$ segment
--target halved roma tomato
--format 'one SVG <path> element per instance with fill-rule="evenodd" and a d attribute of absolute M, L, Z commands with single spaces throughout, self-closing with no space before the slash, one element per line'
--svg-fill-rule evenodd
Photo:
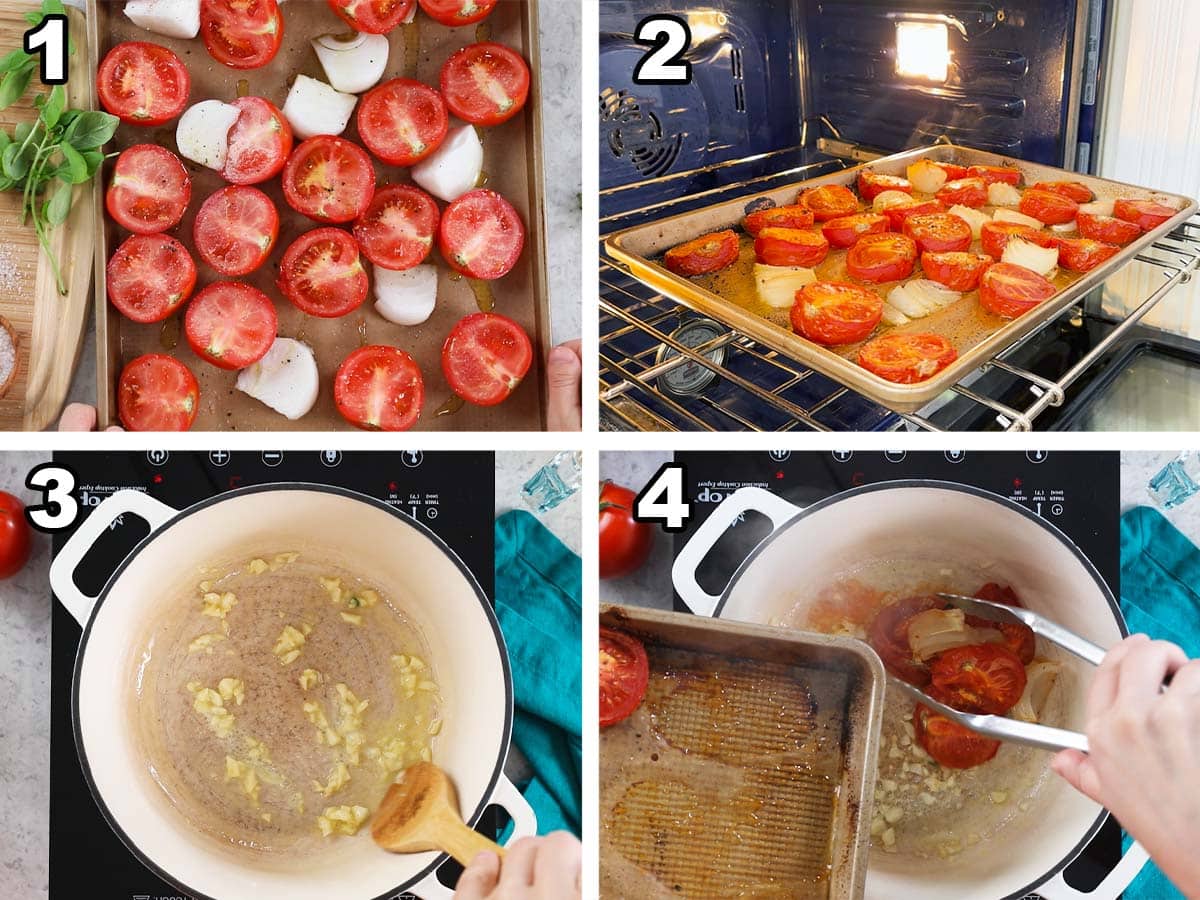
<path fill-rule="evenodd" d="M 490 280 L 501 278 L 511 270 L 520 256 L 524 245 L 524 226 L 516 210 L 498 193 L 485 189 L 476 189 L 458 198 L 445 209 L 439 225 L 438 238 L 439 251 L 450 266 L 468 277 Z M 733 231 L 723 233 L 732 237 L 736 245 L 737 238 Z"/>
<path fill-rule="evenodd" d="M 412 10 L 415 0 L 326 0 L 333 11 L 356 31 L 378 34 L 386 34 L 403 21 Z"/>
<path fill-rule="evenodd" d="M 847 271 L 853 278 L 870 283 L 881 283 L 906 278 L 912 273 L 918 253 L 917 246 L 912 239 L 903 234 L 886 233 L 865 235 L 848 252 L 846 260 Z"/>
<path fill-rule="evenodd" d="M 445 103 L 437 91 L 417 81 L 397 78 L 377 86 L 363 96 L 358 106 L 357 121 L 360 137 L 372 154 L 385 163 L 398 166 L 411 166 L 433 153 L 443 141 L 448 131 L 448 117 Z"/>
<path fill-rule="evenodd" d="M 367 345 L 352 351 L 339 366 L 334 379 L 334 399 L 339 413 L 350 423 L 365 430 L 404 431 L 412 427 L 419 418 L 424 400 L 424 385 L 420 369 L 410 355 L 397 348 L 384 345 Z"/>
<path fill-rule="evenodd" d="M 999 623 L 980 617 L 968 615 L 965 620 L 971 627 L 999 629 L 1004 638 L 1003 644 L 1016 655 L 1025 666 L 1032 662 L 1036 652 L 1036 635 L 1025 623 Z M 1009 586 L 1003 586 L 994 582 L 989 582 L 976 591 L 974 596 L 982 600 L 1017 607 L 1023 606 L 1014 590 Z"/>
<path fill-rule="evenodd" d="M 1125 245 L 1140 237 L 1142 230 L 1137 224 L 1113 217 L 1081 212 L 1076 219 L 1079 232 L 1083 237 L 1112 244 Z"/>
<path fill-rule="evenodd" d="M 990 221 L 983 224 L 981 230 L 981 242 L 983 251 L 993 258 L 999 260 L 1010 238 L 1016 237 L 1036 243 L 1040 246 L 1049 246 L 1043 240 L 1038 229 L 1019 223 Z"/>
<path fill-rule="evenodd" d="M 1079 212 L 1079 204 L 1069 197 L 1053 192 L 1031 188 L 1023 193 L 1018 207 L 1021 213 L 1031 216 L 1049 225 L 1062 224 L 1073 221 Z"/>
<path fill-rule="evenodd" d="M 987 182 L 981 177 L 970 177 L 949 182 L 936 193 L 936 198 L 947 206 L 962 205 L 973 208 L 981 207 L 987 203 Z"/>
<path fill-rule="evenodd" d="M 871 202 L 879 194 L 885 191 L 894 190 L 910 194 L 913 190 L 911 183 L 905 178 L 895 176 L 876 174 L 864 169 L 859 175 L 857 186 L 858 191 L 864 202 Z"/>
<path fill-rule="evenodd" d="M 821 222 L 855 213 L 859 207 L 858 200 L 852 191 L 842 185 L 824 185 L 803 191 L 797 199 L 797 204 L 805 207 L 812 211 L 816 221 Z"/>
<path fill-rule="evenodd" d="M 192 426 L 197 414 L 200 391 L 195 377 L 183 363 L 167 355 L 154 353 L 138 357 L 124 367 L 120 376 L 117 390 L 118 414 L 123 426 L 130 431 L 186 431 Z"/>
<path fill-rule="evenodd" d="M 277 335 L 277 316 L 273 303 L 261 290 L 239 282 L 223 281 L 212 283 L 201 290 L 188 306 L 184 319 L 184 327 L 187 340 L 195 353 L 219 368 L 232 370 L 244 368 L 256 362 L 266 354 Z"/>
<path fill-rule="evenodd" d="M 970 247 L 972 240 L 971 226 L 958 216 L 948 213 L 933 213 L 908 217 L 904 223 L 904 233 L 915 241 L 920 251 L 938 252 L 965 251 Z"/>
<path fill-rule="evenodd" d="M 648 685 L 649 671 L 648 659 L 644 646 L 637 638 L 623 632 L 601 627 L 599 631 L 599 723 L 601 727 L 608 727 L 623 721 L 636 710 L 642 701 Z"/>
<path fill-rule="evenodd" d="M 513 320 L 495 313 L 477 312 L 464 317 L 452 329 L 442 348 L 442 368 L 447 381 L 456 394 L 471 403 L 482 406 L 492 406 L 501 403 L 511 395 L 530 368 L 533 356 L 532 344 L 524 329 Z"/>
<path fill-rule="evenodd" d="M 201 37 L 209 53 L 218 62 L 234 69 L 252 69 L 264 66 L 274 58 L 283 42 L 284 20 L 276 0 L 200 0 Z"/>
<path fill-rule="evenodd" d="M 283 171 L 282 184 L 285 199 L 294 210 L 316 221 L 339 223 L 352 221 L 362 215 L 369 205 L 375 191 L 375 173 L 370 158 L 360 147 L 337 136 L 318 135 L 300 143 L 288 158 Z"/>
<path fill-rule="evenodd" d="M 926 333 L 888 333 L 869 342 L 861 348 L 858 358 L 859 365 L 888 381 L 901 384 L 911 384 L 926 380 L 945 368 L 957 358 L 957 352 L 948 339 L 938 334 Z"/>
<path fill-rule="evenodd" d="M 1057 291 L 1054 285 L 1038 273 L 1017 265 L 1000 262 L 989 267 L 980 279 L 980 304 L 986 311 L 1003 318 L 1016 318 L 1053 296 Z"/>
<path fill-rule="evenodd" d="M 981 178 L 988 184 L 1000 182 L 1016 186 L 1020 184 L 1022 176 L 1020 170 L 1008 167 L 985 166 L 977 165 L 967 168 L 968 177 Z"/>
<path fill-rule="evenodd" d="M 350 234 L 338 228 L 327 227 L 312 230 L 300 236 L 289 245 L 282 258 L 277 283 L 280 290 L 291 303 L 307 314 L 323 318 L 334 318 L 347 314 L 360 306 L 366 298 L 368 290 L 368 278 L 360 259 L 358 244 Z"/>
<path fill-rule="evenodd" d="M 760 231 L 754 242 L 755 253 L 758 262 L 766 265 L 777 266 L 796 266 L 810 268 L 820 263 L 828 255 L 829 243 L 823 235 L 809 230 L 769 227 Z"/>
<path fill-rule="evenodd" d="M 524 59 L 515 51 L 505 45 L 493 42 L 481 42 L 464 47 L 452 54 L 443 65 L 440 74 L 440 87 L 447 106 L 460 119 L 480 126 L 494 126 L 511 119 L 522 109 L 527 101 L 530 83 L 530 71 Z"/>
<path fill-rule="evenodd" d="M 290 125 L 279 109 L 262 97 L 247 96 L 234 99 L 230 102 L 239 109 L 239 116 L 229 133 L 229 142 L 226 163 L 220 174 L 228 183 L 245 185 L 257 184 L 270 179 L 281 172 L 292 149 L 293 137 Z"/>
<path fill-rule="evenodd" d="M 1026 674 L 1024 665 L 1018 656 L 1005 645 L 991 643 L 956 647 L 938 654 L 930 663 L 931 684 L 938 690 L 939 699 L 956 709 L 972 712 L 1002 715 L 1018 702 L 1026 686 Z"/>
<path fill-rule="evenodd" d="M 980 765 L 992 759 L 998 751 L 1001 742 L 976 733 L 921 704 L 917 704 L 913 716 L 913 723 L 917 741 L 928 754 L 941 765 L 950 768 L 964 769 Z"/>
<path fill-rule="evenodd" d="M 889 207 L 882 211 L 889 219 L 890 226 L 893 231 L 902 232 L 905 221 L 912 216 L 945 212 L 947 207 L 936 199 L 921 201 L 913 201 L 906 204 Z"/>
<path fill-rule="evenodd" d="M 804 228 L 810 226 L 814 223 L 814 217 L 812 211 L 806 207 L 795 205 L 790 206 L 776 207 L 756 211 L 747 215 L 743 221 L 742 228 L 752 236 L 757 236 L 762 229 L 769 227 L 796 228 Z"/>
<path fill-rule="evenodd" d="M 1087 203 L 1093 201 L 1094 195 L 1090 188 L 1078 181 L 1053 181 L 1051 182 L 1039 182 L 1033 185 L 1031 189 L 1046 191 L 1059 194 L 1072 200 L 1079 204 Z"/>
<path fill-rule="evenodd" d="M 255 187 L 232 185 L 215 192 L 202 205 L 194 221 L 193 234 L 196 250 L 205 263 L 221 274 L 235 276 L 249 274 L 262 265 L 270 254 L 278 234 L 279 220 L 274 204 L 266 194 Z"/>
<path fill-rule="evenodd" d="M 823 345 L 838 345 L 855 343 L 866 339 L 879 323 L 883 309 L 883 299 L 875 292 L 857 285 L 843 282 L 814 282 L 804 286 L 798 293 L 790 317 L 793 329 L 810 340 Z"/>
<path fill-rule="evenodd" d="M 108 262 L 106 270 L 107 297 L 121 313 L 133 321 L 143 323 L 159 322 L 169 317 L 190 295 L 195 285 L 197 272 L 193 260 L 184 246 L 178 240 L 166 235 L 132 235 L 118 247 Z"/>
<path fill-rule="evenodd" d="M 1120 252 L 1119 246 L 1085 238 L 1059 240 L 1059 263 L 1066 269 L 1078 272 L 1087 272 Z"/>
<path fill-rule="evenodd" d="M 976 288 L 984 271 L 994 262 L 990 256 L 964 252 L 924 252 L 921 256 L 921 266 L 925 276 L 957 292 L 968 292 Z"/>
<path fill-rule="evenodd" d="M 704 235 L 671 248 L 664 255 L 664 264 L 667 269 L 675 273 L 689 277 L 711 273 L 727 267 L 737 259 L 739 251 L 739 242 L 736 234 L 731 229 Z"/>
<path fill-rule="evenodd" d="M 374 264 L 386 269 L 403 270 L 411 268 L 423 262 L 431 252 L 440 217 L 439 210 L 433 198 L 417 187 L 410 185 L 389 185 L 378 190 L 366 212 L 354 223 L 353 232 L 363 254 Z"/>
<path fill-rule="evenodd" d="M 914 656 L 908 638 L 909 623 L 914 616 L 931 609 L 943 609 L 947 606 L 946 602 L 934 596 L 927 595 L 905 598 L 880 609 L 867 629 L 867 641 L 879 655 L 889 673 L 919 687 L 929 684 L 930 674 L 927 666 Z"/>
<path fill-rule="evenodd" d="M 1114 204 L 1114 215 L 1118 218 L 1135 224 L 1145 232 L 1150 231 L 1167 221 L 1178 213 L 1176 209 L 1156 202 L 1121 199 L 1117 199 Z"/>
<path fill-rule="evenodd" d="M 119 225 L 136 234 L 158 233 L 178 225 L 191 197 L 191 181 L 181 160 L 166 148 L 150 144 L 139 144 L 127 148 L 117 159 L 106 195 L 106 207 L 109 214 Z"/>
<path fill-rule="evenodd" d="M 498 0 L 418 0 L 421 9 L 434 20 L 449 27 L 455 27 L 475 23 L 487 17 L 495 7 Z"/>
<path fill-rule="evenodd" d="M 851 247 L 865 234 L 883 233 L 889 230 L 889 219 L 885 215 L 873 213 L 861 213 L 828 220 L 822 227 L 822 233 L 831 246 L 841 248 Z"/>
<path fill-rule="evenodd" d="M 927 160 L 942 169 L 947 174 L 947 181 L 953 181 L 962 179 L 968 177 L 968 168 L 957 164 L 937 161 L 935 160 Z"/>
<path fill-rule="evenodd" d="M 97 73 L 97 90 L 100 101 L 105 110 L 131 125 L 158 125 L 168 121 L 181 113 L 186 105 L 190 90 L 190 77 L 187 69 L 177 55 L 165 47 L 152 43 L 135 41 L 118 44 L 104 56 Z"/>

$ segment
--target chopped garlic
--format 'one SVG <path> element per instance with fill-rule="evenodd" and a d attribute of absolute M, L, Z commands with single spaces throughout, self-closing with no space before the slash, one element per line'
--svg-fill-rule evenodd
<path fill-rule="evenodd" d="M 259 575 L 268 571 L 270 567 L 266 561 L 260 558 L 255 558 L 249 562 L 246 568 L 251 574 Z"/>
<path fill-rule="evenodd" d="M 312 701 L 306 701 L 302 708 L 309 720 L 318 730 L 318 743 L 323 745 L 334 746 L 341 742 L 341 736 L 331 728 L 325 713 L 320 704 Z"/>
<path fill-rule="evenodd" d="M 351 776 L 349 769 L 345 763 L 339 761 L 331 771 L 327 779 L 327 783 L 323 785 L 316 781 L 312 782 L 313 790 L 328 798 L 350 782 Z"/>
<path fill-rule="evenodd" d="M 288 552 L 276 555 L 270 565 L 270 570 L 273 572 L 286 565 L 298 559 L 300 554 L 297 552 Z"/>
<path fill-rule="evenodd" d="M 220 737 L 225 738 L 231 733 L 234 726 L 234 719 L 231 713 L 225 709 L 223 699 L 217 691 L 210 688 L 201 688 L 195 692 L 193 707 L 196 712 L 205 718 L 212 730 Z"/>
<path fill-rule="evenodd" d="M 213 592 L 206 592 L 202 598 L 202 614 L 224 620 L 233 607 L 238 602 L 236 597 L 231 591 L 220 594 Z"/>
<path fill-rule="evenodd" d="M 360 614 L 353 614 L 344 611 L 340 613 L 341 618 L 348 623 L 355 626 L 361 626 L 363 619 Z"/>
<path fill-rule="evenodd" d="M 427 733 L 432 736 L 436 736 L 440 733 L 442 726 L 442 719 L 435 719 L 428 724 Z"/>
<path fill-rule="evenodd" d="M 358 806 L 340 806 L 338 807 L 327 807 L 317 821 L 320 830 L 323 836 L 328 837 L 335 833 L 347 835 L 355 835 L 370 813 L 366 807 Z"/>
<path fill-rule="evenodd" d="M 318 576 L 317 580 L 330 596 L 331 601 L 336 605 L 341 605 L 343 598 L 343 591 L 340 578 L 331 578 Z"/>
<path fill-rule="evenodd" d="M 347 601 L 347 606 L 351 608 L 368 608 L 377 605 L 380 599 L 376 591 L 365 589 L 356 592 L 349 597 Z"/>
<path fill-rule="evenodd" d="M 188 646 L 188 653 L 194 653 L 203 651 L 209 654 L 213 653 L 213 645 L 221 641 L 225 640 L 225 635 L 218 633 L 207 633 L 199 636 L 190 642 Z"/>
<path fill-rule="evenodd" d="M 300 687 L 304 690 L 309 690 L 323 682 L 323 677 L 320 672 L 310 668 L 303 671 L 299 678 Z"/>
<path fill-rule="evenodd" d="M 1008 793 L 1005 791 L 997 790 L 990 793 L 990 798 L 993 803 L 998 805 L 1003 804 L 1008 800 Z"/>
<path fill-rule="evenodd" d="M 289 665 L 299 657 L 301 649 L 306 641 L 306 634 L 311 632 L 311 626 L 304 625 L 305 631 L 301 631 L 288 624 L 281 633 L 274 646 L 273 651 L 283 665 Z"/>
<path fill-rule="evenodd" d="M 247 750 L 247 754 L 249 758 L 257 762 L 267 763 L 271 762 L 269 751 L 265 743 L 256 739 L 251 736 L 246 736 Z"/>
<path fill-rule="evenodd" d="M 218 685 L 218 691 L 225 702 L 234 701 L 239 707 L 243 704 L 245 697 L 245 693 L 244 682 L 240 679 L 228 677 L 222 679 Z"/>

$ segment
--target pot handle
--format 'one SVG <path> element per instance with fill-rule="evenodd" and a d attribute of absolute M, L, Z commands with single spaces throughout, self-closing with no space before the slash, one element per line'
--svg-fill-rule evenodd
<path fill-rule="evenodd" d="M 98 597 L 87 595 L 77 587 L 74 576 L 78 566 L 104 532 L 128 513 L 144 519 L 152 532 L 177 514 L 177 510 L 138 490 L 121 490 L 113 494 L 97 506 L 77 528 L 53 560 L 50 567 L 49 580 L 53 593 L 81 626 L 86 626 Z"/>
<path fill-rule="evenodd" d="M 1092 892 L 1080 892 L 1067 884 L 1061 871 L 1048 882 L 1036 888 L 1034 892 L 1045 900 L 1116 900 L 1132 882 L 1149 859 L 1149 855 L 1139 842 L 1135 841 L 1123 855 L 1120 861 L 1098 886 Z"/>
<path fill-rule="evenodd" d="M 756 487 L 743 487 L 732 493 L 713 510 L 676 557 L 672 570 L 672 579 L 675 589 L 691 611 L 697 615 L 712 616 L 720 600 L 719 596 L 707 593 L 697 582 L 696 570 L 721 536 L 747 511 L 755 511 L 764 514 L 771 520 L 774 531 L 793 518 L 801 508 L 764 489 Z"/>
<path fill-rule="evenodd" d="M 489 801 L 505 810 L 512 820 L 512 830 L 504 846 L 524 837 L 536 836 L 537 832 L 536 815 L 518 788 L 502 773 Z M 455 890 L 446 888 L 437 878 L 435 870 L 411 890 L 423 900 L 452 900 Z"/>

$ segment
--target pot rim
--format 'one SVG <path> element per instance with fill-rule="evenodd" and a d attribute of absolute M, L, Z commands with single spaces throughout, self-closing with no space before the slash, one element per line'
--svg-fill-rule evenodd
<path fill-rule="evenodd" d="M 489 805 L 504 768 L 511 742 L 514 699 L 513 683 L 507 646 L 492 605 L 473 574 L 453 549 L 424 524 L 376 498 L 339 486 L 296 481 L 288 481 L 244 487 L 214 495 L 184 508 L 158 528 L 149 532 L 125 557 L 111 574 L 97 598 L 81 635 L 72 676 L 71 714 L 73 734 L 85 781 L 107 824 L 141 864 L 163 880 L 198 900 L 225 900 L 202 893 L 166 871 L 141 850 L 120 825 L 108 807 L 95 783 L 82 737 L 79 703 L 80 673 L 94 623 L 113 586 L 130 563 L 157 538 L 186 518 L 220 502 L 245 495 L 283 490 L 328 493 L 365 503 L 387 512 L 418 531 L 448 557 L 467 581 L 477 598 L 495 637 L 500 656 L 506 701 L 501 750 L 479 804 L 465 821 L 472 827 Z M 431 863 L 407 880 L 370 900 L 386 900 L 415 886 L 434 873 L 450 856 L 442 852 Z"/>
<path fill-rule="evenodd" d="M 1115 619 L 1122 638 L 1129 635 L 1127 623 L 1111 590 L 1090 560 L 1063 531 L 1022 505 L 1005 497 L 975 486 L 935 479 L 912 478 L 891 480 L 849 489 L 831 495 L 802 508 L 798 507 L 796 514 L 760 541 L 737 568 L 724 589 L 712 615 L 719 618 L 734 587 L 748 568 L 765 549 L 771 543 L 801 519 L 844 500 L 871 493 L 893 489 L 918 488 L 964 493 L 992 502 L 1021 515 L 1046 531 L 1069 549 L 1099 588 Z M 1108 810 L 1102 809 L 1073 849 L 1036 880 L 998 900 L 1020 900 L 1054 877 L 1075 860 L 1096 835 L 1109 816 Z"/>

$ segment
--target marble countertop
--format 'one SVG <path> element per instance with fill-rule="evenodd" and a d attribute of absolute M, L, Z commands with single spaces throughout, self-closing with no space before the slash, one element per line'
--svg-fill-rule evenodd
<path fill-rule="evenodd" d="M 5 714 L 0 720 L 0 814 L 8 831 L 0 845 L 0 898 L 31 900 L 48 896 L 49 772 L 43 761 L 49 759 L 50 595 L 48 584 L 50 540 L 44 535 L 35 535 L 35 549 L 28 565 L 10 580 L 0 582 L 0 694 L 5 698 Z M 553 454 L 547 451 L 497 454 L 495 506 L 496 516 L 512 508 L 526 508 L 520 494 L 521 487 Z M 22 487 L 28 469 L 49 458 L 47 453 L 0 453 L 0 487 L 30 503 L 34 496 Z M 577 493 L 555 509 L 537 517 L 571 549 L 579 553 L 581 496 Z M 528 769 L 514 746 L 506 770 L 510 778 L 520 779 Z"/>
<path fill-rule="evenodd" d="M 582 307 L 580 294 L 582 225 L 581 147 L 582 125 L 580 60 L 582 32 L 582 4 L 553 0 L 541 4 L 539 22 L 542 98 L 544 167 L 544 195 L 552 340 L 554 344 L 581 337 Z M 68 394 L 68 402 L 96 403 L 97 389 L 95 325 L 91 315 L 79 364 Z"/>

